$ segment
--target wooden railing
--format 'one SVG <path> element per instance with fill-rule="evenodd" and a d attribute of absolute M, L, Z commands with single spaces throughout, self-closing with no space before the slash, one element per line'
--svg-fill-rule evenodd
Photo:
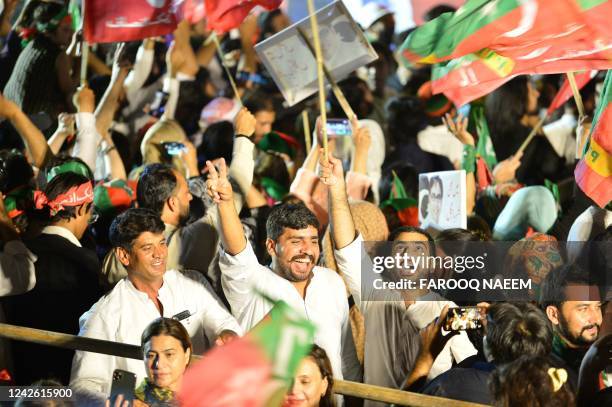
<path fill-rule="evenodd" d="M 86 351 L 134 359 L 142 359 L 142 352 L 139 346 L 66 334 L 0 323 L 0 336 L 8 339 L 31 342 L 45 345 L 75 350 Z M 391 403 L 397 405 L 419 407 L 483 407 L 483 405 L 414 393 L 394 389 L 348 381 L 334 380 L 334 393 L 386 403 Z M 192 360 L 199 360 L 201 356 L 192 356 Z"/>

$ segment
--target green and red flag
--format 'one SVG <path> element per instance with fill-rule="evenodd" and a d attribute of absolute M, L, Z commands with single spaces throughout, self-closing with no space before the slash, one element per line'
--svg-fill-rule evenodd
<path fill-rule="evenodd" d="M 598 108 L 594 117 L 589 138 L 586 144 L 584 153 L 575 170 L 576 182 L 585 193 L 589 197 L 602 208 L 612 201 L 612 86 L 612 71 L 608 70 Z"/>
<path fill-rule="evenodd" d="M 280 406 L 293 378 L 299 364 L 312 348 L 315 329 L 313 324 L 290 308 L 285 302 L 278 301 L 267 316 L 244 337 L 212 350 L 186 372 L 178 398 L 181 406 L 191 407 L 196 406 L 271 407 Z"/>
<path fill-rule="evenodd" d="M 132 204 L 135 199 L 135 195 L 132 188 L 123 180 L 114 180 L 109 182 L 98 184 L 94 189 L 94 206 L 99 214 L 103 216 L 115 216 L 131 207 Z"/>
<path fill-rule="evenodd" d="M 545 74 L 592 69 L 612 69 L 612 26 L 608 21 L 612 11 L 612 2 L 604 0 L 470 0 L 454 13 L 446 13 L 422 26 L 410 34 L 400 49 L 400 56 L 406 64 L 422 63 L 437 64 L 432 73 L 432 85 L 434 93 L 443 93 L 457 105 L 462 105 L 490 92 L 517 75 L 538 73 Z"/>
<path fill-rule="evenodd" d="M 405 226 L 418 226 L 418 205 L 416 199 L 409 197 L 400 178 L 397 175 L 395 171 L 392 171 L 393 177 L 389 198 L 381 203 L 379 207 L 383 208 L 390 205 L 397 213 L 401 223 Z"/>

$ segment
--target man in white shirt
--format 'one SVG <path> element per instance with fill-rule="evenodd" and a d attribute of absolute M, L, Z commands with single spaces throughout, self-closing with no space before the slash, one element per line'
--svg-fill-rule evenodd
<path fill-rule="evenodd" d="M 343 370 L 348 371 L 355 368 L 348 357 L 343 360 L 342 343 L 345 335 L 350 335 L 346 289 L 340 276 L 330 269 L 316 266 L 320 256 L 318 230 L 319 224 L 315 215 L 302 204 L 286 204 L 275 207 L 270 214 L 266 225 L 267 233 L 266 248 L 273 260 L 270 268 L 259 264 L 252 248 L 245 238 L 236 209 L 232 202 L 232 189 L 227 177 L 227 170 L 224 162 L 220 163 L 219 172 L 208 162 L 209 175 L 208 190 L 218 207 L 223 251 L 220 257 L 223 289 L 232 311 L 244 329 L 249 329 L 262 320 L 271 309 L 272 304 L 261 296 L 259 292 L 275 300 L 284 300 L 296 311 L 308 318 L 316 327 L 314 342 L 325 349 L 330 359 L 334 377 L 343 378 Z M 331 222 L 334 226 L 336 220 L 332 212 Z"/>
<path fill-rule="evenodd" d="M 114 289 L 95 304 L 80 319 L 80 336 L 138 345 L 144 328 L 152 321 L 161 316 L 179 319 L 190 334 L 194 353 L 200 354 L 209 348 L 211 343 L 223 344 L 243 331 L 235 320 L 197 279 L 197 275 L 188 277 L 175 270 L 166 270 L 167 247 L 164 236 L 164 224 L 157 214 L 148 209 L 130 209 L 117 217 L 111 226 L 109 235 L 118 259 L 127 268 L 128 276 L 118 282 Z M 146 375 L 144 361 L 87 352 L 76 351 L 72 367 L 71 384 L 73 388 L 94 393 L 101 398 L 106 398 L 110 391 L 112 374 L 115 369 L 127 370 L 136 374 L 139 383 Z"/>
<path fill-rule="evenodd" d="M 335 247 L 339 248 L 335 253 L 338 267 L 344 277 L 350 292 L 363 313 L 365 322 L 364 379 L 365 383 L 400 389 L 412 368 L 420 346 L 419 330 L 425 327 L 438 316 L 445 305 L 457 306 L 434 292 L 411 293 L 410 297 L 403 298 L 399 291 L 388 290 L 380 291 L 372 289 L 364 291 L 369 282 L 362 284 L 362 270 L 368 270 L 372 267 L 362 267 L 362 262 L 370 262 L 368 256 L 364 254 L 360 244 L 348 244 L 357 233 L 346 200 L 336 198 L 331 200 L 331 212 L 337 215 L 348 212 L 349 216 L 342 216 L 343 222 L 336 224 L 332 231 Z M 463 332 L 450 340 L 436 359 L 429 374 L 430 379 L 451 368 L 453 360 L 458 362 L 477 353 L 464 331 Z M 417 228 L 402 227 L 393 233 L 389 240 L 396 242 L 395 250 L 423 253 L 435 252 L 432 238 L 424 231 Z M 336 182 L 330 189 L 330 193 L 339 197 L 345 188 L 342 173 L 342 163 L 330 157 L 330 165 L 322 165 L 322 178 L 333 178 Z M 367 406 L 381 405 L 381 403 L 366 401 Z"/>

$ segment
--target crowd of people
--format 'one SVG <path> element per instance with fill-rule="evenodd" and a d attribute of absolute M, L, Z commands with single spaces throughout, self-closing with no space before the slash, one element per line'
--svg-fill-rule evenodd
<path fill-rule="evenodd" d="M 9 324 L 140 346 L 143 360 L 0 338 L 0 385 L 71 386 L 77 397 L 67 404 L 120 406 L 126 398 L 136 406 L 175 405 L 192 357 L 237 340 L 267 317 L 275 301 L 282 300 L 316 327 L 312 349 L 300 363 L 283 402 L 285 406 L 385 405 L 333 393 L 335 380 L 347 380 L 453 399 L 499 406 L 600 406 L 612 404 L 612 246 L 612 207 L 599 208 L 576 184 L 573 174 L 582 135 L 588 133 L 603 79 L 602 72 L 581 90 L 587 120 L 579 122 L 572 100 L 552 114 L 523 152 L 517 152 L 560 87 L 563 75 L 518 76 L 472 105 L 464 116 L 445 96 L 431 94 L 431 66 L 400 67 L 393 53 L 411 31 L 395 34 L 394 15 L 378 7 L 379 18 L 361 27 L 379 58 L 337 84 L 357 117 L 349 117 L 331 90 L 323 107 L 315 95 L 289 108 L 253 46 L 290 26 L 290 20 L 280 9 L 249 16 L 233 33 L 220 37 L 221 54 L 204 22 L 180 21 L 173 35 L 133 42 L 93 45 L 86 62 L 80 54 L 81 32 L 74 30 L 67 2 L 60 0 L 0 0 L 0 241 L 0 320 Z M 396 252 L 438 254 L 496 241 L 513 242 L 506 258 L 492 265 L 491 275 L 521 275 L 533 280 L 533 297 L 523 301 L 458 297 L 456 291 L 424 290 L 406 297 L 401 291 L 375 292 L 363 282 L 364 242 L 388 242 Z M 465 169 L 466 229 L 438 227 L 443 184 L 439 177 L 429 179 L 428 224 L 419 223 L 419 207 L 405 203 L 419 199 L 419 174 Z M 331 118 L 347 118 L 351 137 L 329 137 L 325 150 L 320 108 Z M 133 373 L 138 379 L 132 393 L 109 399 L 116 369 Z M 462 325 L 470 329 L 444 329 L 448 310 L 458 317 L 456 306 L 470 307 L 479 320 Z M 451 279 L 456 270 L 427 269 L 418 272 Z M 427 13 L 427 20 L 454 9 L 440 5 Z M 478 114 L 488 127 L 487 135 L 472 122 Z M 81 63 L 88 64 L 87 82 L 80 83 Z M 238 95 L 234 95 L 230 79 L 236 80 Z"/>

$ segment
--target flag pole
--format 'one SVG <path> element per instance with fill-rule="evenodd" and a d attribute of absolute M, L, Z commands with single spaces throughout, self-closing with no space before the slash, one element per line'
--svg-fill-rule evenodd
<path fill-rule="evenodd" d="M 515 154 L 515 155 L 524 151 L 534 137 L 535 137 L 537 133 L 541 128 L 545 120 L 548 118 L 548 114 L 545 114 L 539 121 L 529 134 L 525 140 L 521 145 Z"/>
<path fill-rule="evenodd" d="M 573 72 L 567 72 L 566 74 L 571 88 L 578 111 L 579 115 L 579 120 L 584 117 L 584 107 L 581 95 L 577 86 Z"/>
<path fill-rule="evenodd" d="M 80 78 L 80 82 L 81 86 L 85 86 L 87 83 L 87 73 L 88 63 L 89 49 L 89 45 L 87 41 L 83 40 L 81 44 L 81 55 Z M 81 5 L 82 10 L 81 11 L 81 20 L 80 25 L 82 30 L 84 29 L 86 10 L 85 1 L 83 1 Z M 84 36 L 84 33 L 81 34 Z"/>
<path fill-rule="evenodd" d="M 232 75 L 225 63 L 225 56 L 223 52 L 216 33 L 214 30 L 211 35 L 212 39 L 214 43 L 218 54 L 221 60 L 221 63 L 228 77 L 231 86 L 236 98 L 241 105 L 243 104 L 236 84 Z"/>
<path fill-rule="evenodd" d="M 305 145 L 306 151 L 306 155 L 310 152 L 311 148 L 311 138 L 309 120 L 307 111 L 306 109 L 302 111 L 302 117 L 304 133 Z"/>
<path fill-rule="evenodd" d="M 342 91 L 339 87 L 324 63 L 323 64 L 323 71 L 327 80 L 330 83 L 332 91 L 334 94 L 344 112 L 349 120 L 356 116 Z M 312 54 L 316 54 L 313 46 L 306 36 L 302 29 L 298 25 L 297 31 L 300 36 L 308 47 Z"/>
<path fill-rule="evenodd" d="M 89 56 L 89 46 L 87 42 L 83 40 L 81 50 L 81 57 L 80 78 L 80 82 L 81 86 L 85 86 L 87 82 L 88 54 Z"/>
<path fill-rule="evenodd" d="M 310 16 L 310 22 L 313 38 L 315 54 L 317 65 L 317 71 L 319 94 L 319 103 L 321 122 L 322 138 L 324 153 L 324 160 L 328 162 L 328 141 L 326 123 L 327 119 L 326 110 L 326 103 L 324 81 L 323 62 L 323 58 L 321 50 L 316 13 L 314 7 L 313 0 L 308 0 L 308 9 Z"/>

